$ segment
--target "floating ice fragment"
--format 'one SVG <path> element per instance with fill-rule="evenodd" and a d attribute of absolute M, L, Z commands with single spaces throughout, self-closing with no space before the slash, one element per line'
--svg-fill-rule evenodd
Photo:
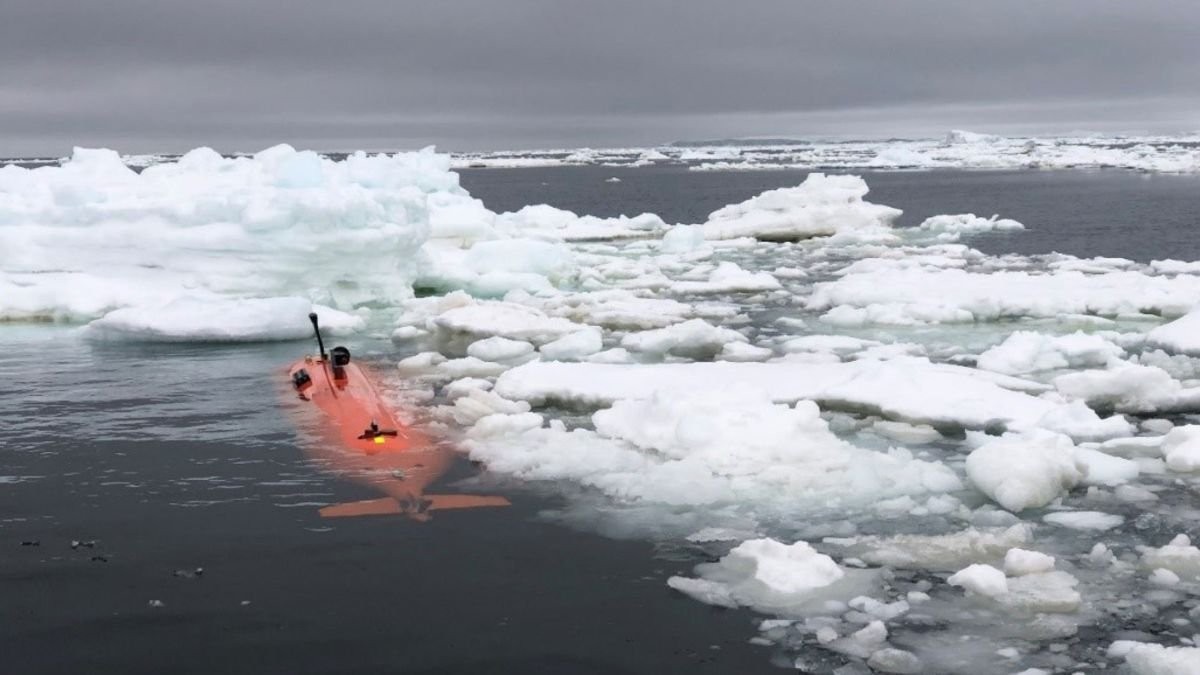
<path fill-rule="evenodd" d="M 698 565 L 697 570 L 701 578 L 670 577 L 667 585 L 704 602 L 729 606 L 747 606 L 765 611 L 796 610 L 823 597 L 821 591 L 839 582 L 847 573 L 830 558 L 817 552 L 803 540 L 789 545 L 772 539 L 765 538 L 744 541 L 717 562 Z"/>
<path fill-rule="evenodd" d="M 831 235 L 844 231 L 888 227 L 901 212 L 895 209 L 862 201 L 868 190 L 866 183 L 858 176 L 811 173 L 800 186 L 767 191 L 742 203 L 727 206 L 712 213 L 703 228 L 707 239 L 730 239 L 740 237 L 752 237 L 767 241 L 791 241 L 813 237 Z"/>
<path fill-rule="evenodd" d="M 868 660 L 868 665 L 877 672 L 890 673 L 902 675 L 913 675 L 924 672 L 924 665 L 916 655 L 908 651 L 894 648 L 885 648 L 874 651 Z"/>
<path fill-rule="evenodd" d="M 1187 425 L 1174 428 L 1161 439 L 1160 450 L 1169 468 L 1174 471 L 1189 472 L 1200 470 L 1200 425 Z"/>
<path fill-rule="evenodd" d="M 534 346 L 528 342 L 520 340 L 514 340 L 498 336 L 494 336 L 471 343 L 467 348 L 467 354 L 484 361 L 500 362 L 518 359 L 534 352 Z"/>
<path fill-rule="evenodd" d="M 308 313 L 316 310 L 326 334 L 345 335 L 364 328 L 365 322 L 362 317 L 317 305 L 298 297 L 245 299 L 184 296 L 161 305 L 129 307 L 112 311 L 87 325 L 85 335 L 94 339 L 157 342 L 245 342 L 310 339 L 313 334 L 312 324 L 308 321 Z"/>
<path fill-rule="evenodd" d="M 1054 569 L 1055 561 L 1054 557 L 1035 551 L 1031 551 L 1018 548 L 1013 548 L 1006 552 L 1004 560 L 1004 571 L 1007 576 L 1013 577 L 1050 571 Z"/>
<path fill-rule="evenodd" d="M 1074 459 L 1074 446 L 1070 439 L 1063 435 L 1042 431 L 1036 431 L 1025 434 L 1006 436 L 977 448 L 969 455 L 966 465 L 967 473 L 974 485 L 1006 509 L 1013 512 L 1046 505 L 1077 483 L 1083 477 Z"/>
<path fill-rule="evenodd" d="M 1142 566 L 1150 570 L 1161 569 L 1168 570 L 1182 579 L 1192 581 L 1200 579 L 1200 549 L 1192 545 L 1190 539 L 1185 535 L 1179 534 L 1166 545 L 1158 548 L 1142 548 Z"/>
<path fill-rule="evenodd" d="M 1071 512 L 1055 512 L 1043 516 L 1043 521 L 1052 524 L 1071 529 L 1094 531 L 1105 531 L 1119 526 L 1125 522 L 1124 516 L 1093 511 L 1075 511 Z"/>
<path fill-rule="evenodd" d="M 1147 344 L 1160 347 L 1172 353 L 1196 356 L 1200 354 L 1200 307 L 1192 309 L 1182 317 L 1157 327 L 1150 331 L 1146 337 Z"/>
<path fill-rule="evenodd" d="M 947 581 L 950 585 L 962 587 L 971 592 L 991 597 L 1008 593 L 1008 585 L 1004 573 L 1000 570 L 986 564 L 972 564 L 949 577 Z"/>
<path fill-rule="evenodd" d="M 978 357 L 977 367 L 1012 375 L 1018 375 L 1050 370 L 1069 368 L 1102 367 L 1114 359 L 1120 358 L 1124 353 L 1123 349 L 1102 337 L 1079 332 L 1063 336 L 1053 336 L 1027 331 L 1015 331 L 1003 343 L 988 350 Z"/>
<path fill-rule="evenodd" d="M 570 361 L 579 360 L 597 353 L 603 349 L 602 334 L 599 328 L 589 327 L 540 346 L 539 352 L 543 359 L 558 361 Z"/>
<path fill-rule="evenodd" d="M 710 358 L 721 351 L 726 344 L 733 342 L 747 342 L 747 338 L 742 334 L 730 329 L 715 326 L 702 319 L 693 319 L 669 327 L 629 334 L 622 339 L 621 346 L 627 350 L 662 356 L 668 354 L 693 358 Z"/>
<path fill-rule="evenodd" d="M 1192 647 L 1170 647 L 1158 644 L 1123 641 L 1116 641 L 1108 650 L 1108 658 L 1119 658 L 1124 657 L 1129 668 L 1133 675 L 1193 675 L 1200 672 L 1200 648 Z"/>

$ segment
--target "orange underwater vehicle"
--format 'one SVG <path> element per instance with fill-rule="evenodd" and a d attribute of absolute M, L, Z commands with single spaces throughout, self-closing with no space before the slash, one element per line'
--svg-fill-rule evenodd
<path fill-rule="evenodd" d="M 330 469 L 371 487 L 386 495 L 381 498 L 328 506 L 319 511 L 324 517 L 400 514 L 419 520 L 427 520 L 431 510 L 510 505 L 504 497 L 469 495 L 426 495 L 423 491 L 446 472 L 454 462 L 455 452 L 419 430 L 399 422 L 365 372 L 352 362 L 349 350 L 339 346 L 326 353 L 316 313 L 308 315 L 313 324 L 320 352 L 318 356 L 309 355 L 291 365 L 288 371 L 291 383 L 300 400 L 300 411 L 308 423 L 301 429 L 308 436 L 305 446 L 312 456 L 328 463 Z"/>

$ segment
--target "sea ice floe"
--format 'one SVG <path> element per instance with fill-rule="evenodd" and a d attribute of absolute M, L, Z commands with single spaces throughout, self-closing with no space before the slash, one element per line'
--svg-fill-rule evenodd
<path fill-rule="evenodd" d="M 628 334 L 621 340 L 621 347 L 629 351 L 658 356 L 672 355 L 693 358 L 710 358 L 720 352 L 729 343 L 743 343 L 748 341 L 745 336 L 731 329 L 714 326 L 703 319 L 693 319 L 663 328 Z"/>
<path fill-rule="evenodd" d="M 548 363 L 528 364 L 505 373 L 496 384 L 498 394 L 539 405 L 550 401 L 578 406 L 602 407 L 620 399 L 646 398 L 666 383 L 683 388 L 704 389 L 744 383 L 766 391 L 773 401 L 815 400 L 827 408 L 873 412 L 907 422 L 975 429 L 1004 428 L 1036 428 L 1049 413 L 1064 409 L 1064 404 L 1005 387 L 1040 392 L 1041 384 L 916 358 L 899 358 L 886 361 L 862 361 L 825 363 L 785 362 L 756 363 L 704 362 L 680 364 L 582 364 Z M 1123 419 L 1103 420 L 1091 413 L 1090 424 L 1078 416 L 1087 414 L 1085 410 L 1068 410 L 1076 434 L 1085 431 L 1106 438 L 1130 427 Z"/>
<path fill-rule="evenodd" d="M 423 247 L 415 283 L 420 288 L 447 291 L 462 288 L 477 297 L 502 297 L 511 290 L 548 291 L 572 278 L 578 270 L 573 253 L 564 244 L 531 239 L 516 238 L 479 241 L 466 250 L 458 246 L 449 246 L 441 241 L 431 241 Z"/>
<path fill-rule="evenodd" d="M 1146 366 L 1123 362 L 1110 368 L 1079 371 L 1058 376 L 1053 381 L 1055 388 L 1067 397 L 1084 401 L 1091 407 L 1112 409 L 1119 412 L 1143 414 L 1168 413 L 1178 413 L 1200 411 L 1200 387 L 1187 387 L 1164 370 L 1155 366 Z"/>
<path fill-rule="evenodd" d="M 540 346 L 539 353 L 542 359 L 556 361 L 572 361 L 579 360 L 597 353 L 603 349 L 602 333 L 599 328 L 588 327 Z"/>
<path fill-rule="evenodd" d="M 788 241 L 831 235 L 849 230 L 888 227 L 901 212 L 895 209 L 862 201 L 868 190 L 866 182 L 856 176 L 813 173 L 799 186 L 768 191 L 741 203 L 727 206 L 712 213 L 703 228 L 707 239 L 727 239 L 749 237 L 770 241 Z"/>
<path fill-rule="evenodd" d="M 959 586 L 970 592 L 991 597 L 1006 594 L 1009 590 L 1007 580 L 1003 571 L 986 564 L 976 563 L 961 570 L 947 579 L 947 583 L 954 586 Z"/>
<path fill-rule="evenodd" d="M 1190 581 L 1200 580 L 1200 549 L 1192 545 L 1190 538 L 1186 535 L 1178 534 L 1169 543 L 1161 547 L 1146 547 L 1141 550 L 1141 561 L 1142 567 L 1148 570 L 1165 569 L 1175 574 L 1182 579 Z"/>
<path fill-rule="evenodd" d="M 703 602 L 730 607 L 743 606 L 777 614 L 798 615 L 823 609 L 823 601 L 830 598 L 843 597 L 855 590 L 869 586 L 872 574 L 843 569 L 831 558 L 816 551 L 807 542 L 799 541 L 789 545 L 769 538 L 746 540 L 715 563 L 697 565 L 698 578 L 674 576 L 667 581 L 671 587 Z"/>
<path fill-rule="evenodd" d="M 1048 514 L 1042 517 L 1044 522 L 1070 529 L 1093 531 L 1105 531 L 1119 526 L 1125 522 L 1124 516 L 1093 511 L 1062 511 Z"/>
<path fill-rule="evenodd" d="M 1023 546 L 1031 541 L 1033 528 L 1028 523 L 1020 523 L 1004 528 L 970 528 L 956 533 L 923 535 L 907 534 L 889 536 L 865 536 L 846 539 L 827 539 L 826 543 L 841 547 L 845 555 L 859 558 L 870 564 L 904 569 L 957 570 L 974 563 L 989 563 L 1002 559 L 1010 549 Z"/>
<path fill-rule="evenodd" d="M 1011 548 L 1004 555 L 1004 571 L 1007 576 L 1014 577 L 1046 572 L 1053 570 L 1055 565 L 1055 558 L 1040 552 L 1027 550 L 1019 548 Z"/>
<path fill-rule="evenodd" d="M 859 508 L 895 496 L 953 491 L 962 488 L 957 475 L 941 463 L 916 459 L 907 451 L 876 452 L 851 445 L 831 433 L 815 404 L 804 400 L 792 406 L 773 403 L 765 393 L 736 385 L 716 388 L 667 389 L 643 399 L 621 400 L 591 417 L 596 430 L 568 429 L 558 423 L 543 426 L 539 415 L 497 416 L 484 418 L 467 432 L 466 446 L 473 458 L 486 462 L 492 470 L 531 479 L 569 480 L 601 491 L 617 501 L 685 505 L 751 504 L 763 512 L 781 514 L 796 508 L 825 509 L 834 507 Z"/>
<path fill-rule="evenodd" d="M 1104 367 L 1111 361 L 1121 358 L 1125 353 L 1123 349 L 1101 336 L 1078 332 L 1069 335 L 1055 336 L 1027 331 L 1015 331 L 1001 344 L 991 348 L 978 357 L 977 366 L 984 369 L 1012 375 L 1020 375 L 1044 371 L 1074 368 Z"/>
<path fill-rule="evenodd" d="M 1110 659 L 1124 658 L 1132 675 L 1191 675 L 1200 671 L 1200 648 L 1184 646 L 1167 646 L 1159 644 L 1128 641 L 1116 641 L 1109 647 L 1107 654 Z"/>
<path fill-rule="evenodd" d="M 450 170 L 448 157 L 428 151 L 370 156 L 357 152 L 339 163 L 279 145 L 250 157 L 224 158 L 207 147 L 191 151 L 174 163 L 157 164 L 137 173 L 126 167 L 114 151 L 77 149 L 62 166 L 27 170 L 12 166 L 0 170 L 0 319 L 92 319 L 116 308 L 161 304 L 183 296 L 208 293 L 231 298 L 286 296 L 298 288 L 315 289 L 308 299 L 345 309 L 361 301 L 392 302 L 411 297 L 417 251 L 429 235 L 428 199 L 438 193 L 453 201 L 471 201 Z"/>
<path fill-rule="evenodd" d="M 294 297 L 276 298 L 225 299 L 218 297 L 181 296 L 160 305 L 128 307 L 112 311 L 88 324 L 84 330 L 86 336 L 93 339 L 156 342 L 245 342 L 310 339 L 314 332 L 307 314 L 316 311 L 323 329 L 330 335 L 345 335 L 362 329 L 366 321 L 360 316 L 317 305 L 306 299 Z"/>
<path fill-rule="evenodd" d="M 453 156 L 454 167 L 511 167 L 593 165 L 637 167 L 652 164 L 683 164 L 696 171 L 740 171 L 801 169 L 1108 169 L 1117 168 L 1151 172 L 1200 172 L 1200 155 L 1195 134 L 1172 136 L 1112 136 L 1092 135 L 1057 137 L 1004 137 L 959 130 L 953 130 L 938 138 L 835 141 L 806 140 L 786 143 L 745 140 L 740 143 L 677 147 L 523 151 L 471 152 Z"/>
<path fill-rule="evenodd" d="M 494 336 L 531 342 L 537 345 L 545 344 L 581 330 L 586 326 L 558 317 L 550 317 L 538 309 L 521 304 L 499 301 L 482 301 L 444 311 L 430 320 L 428 327 L 436 331 L 440 342 L 444 345 L 452 345 L 465 341 L 469 343 L 481 339 Z"/>
<path fill-rule="evenodd" d="M 534 347 L 531 343 L 521 340 L 515 340 L 498 336 L 494 336 L 473 342 L 467 346 L 467 355 L 485 361 L 501 362 L 513 360 L 528 356 L 534 352 Z"/>
<path fill-rule="evenodd" d="M 1166 462 L 1167 467 L 1175 471 L 1190 472 L 1200 470 L 1200 425 L 1187 425 L 1174 428 L 1163 437 L 1159 449 Z"/>
<path fill-rule="evenodd" d="M 830 321 L 848 322 L 855 311 L 867 313 L 865 319 L 877 323 L 905 324 L 971 320 L 984 321 L 1023 317 L 1053 317 L 1063 314 L 1091 314 L 1109 317 L 1149 312 L 1179 316 L 1191 309 L 1200 292 L 1200 278 L 1189 276 L 1169 277 L 1151 276 L 1135 271 L 1119 271 L 1102 274 L 1088 274 L 1072 271 L 1044 274 L 1002 270 L 985 273 L 955 269 L 907 269 L 898 271 L 847 274 L 835 280 L 817 284 L 808 303 L 809 309 L 817 311 L 831 310 L 826 315 Z"/>
<path fill-rule="evenodd" d="M 1047 505 L 1081 480 L 1082 474 L 1075 462 L 1075 447 L 1069 437 L 1041 430 L 1023 434 L 1007 436 L 985 444 L 971 452 L 966 463 L 967 474 L 975 486 L 1006 509 L 1013 512 Z"/>
<path fill-rule="evenodd" d="M 953 215 L 939 215 L 928 218 L 918 225 L 915 230 L 920 233 L 933 235 L 938 241 L 957 242 L 963 237 L 985 232 L 1004 231 L 1017 231 L 1025 229 L 1024 225 L 1014 220 L 1008 219 L 1002 219 L 995 215 L 990 218 L 979 217 L 974 214 L 957 214 Z"/>
<path fill-rule="evenodd" d="M 1147 343 L 1153 346 L 1160 347 L 1172 353 L 1200 356 L 1200 308 L 1190 310 L 1181 317 L 1151 330 L 1146 337 Z"/>

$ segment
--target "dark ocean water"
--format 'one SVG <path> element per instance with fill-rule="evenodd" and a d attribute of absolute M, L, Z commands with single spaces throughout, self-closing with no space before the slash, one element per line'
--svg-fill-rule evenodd
<path fill-rule="evenodd" d="M 304 343 L 235 346 L 100 344 L 85 342 L 65 327 L 0 325 L 0 648 L 7 673 L 443 673 L 476 672 L 562 673 L 773 672 L 769 650 L 749 645 L 756 619 L 748 612 L 716 610 L 674 594 L 664 582 L 704 558 L 686 550 L 664 555 L 654 542 L 613 540 L 563 527 L 538 516 L 556 500 L 522 490 L 511 495 L 513 507 L 440 513 L 426 524 L 395 517 L 321 520 L 316 505 L 374 497 L 367 489 L 327 474 L 307 459 L 280 404 L 281 368 L 309 348 Z M 874 201 L 904 208 L 906 225 L 932 214 L 970 211 L 1019 219 L 1031 229 L 972 242 L 990 252 L 1061 252 L 1136 258 L 1200 258 L 1194 236 L 1200 205 L 1200 178 L 1123 173 L 929 172 L 867 174 Z M 698 173 L 675 169 L 577 168 L 462 171 L 464 186 L 496 211 L 542 202 L 598 216 L 653 211 L 670 221 L 695 222 L 725 204 L 804 179 L 802 172 Z M 359 339 L 350 348 L 384 367 L 401 356 L 388 342 Z M 465 461 L 445 479 L 447 484 L 476 473 Z"/>

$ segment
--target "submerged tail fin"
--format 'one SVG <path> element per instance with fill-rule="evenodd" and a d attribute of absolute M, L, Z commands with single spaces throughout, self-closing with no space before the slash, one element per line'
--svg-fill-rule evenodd
<path fill-rule="evenodd" d="M 395 499 L 389 497 L 338 504 L 320 508 L 321 517 L 345 517 L 404 514 L 421 520 L 428 511 L 484 507 L 501 507 L 510 505 L 509 500 L 503 497 L 462 494 L 425 495 L 411 503 L 402 504 Z"/>
<path fill-rule="evenodd" d="M 376 515 L 386 515 L 399 514 L 403 512 L 399 503 L 394 499 L 391 497 L 343 503 L 324 507 L 319 510 L 322 517 L 346 517 Z"/>
<path fill-rule="evenodd" d="M 496 496 L 489 496 L 462 494 L 446 495 L 426 495 L 422 498 L 430 504 L 425 510 L 440 510 L 485 507 L 499 507 L 512 505 L 507 498 Z"/>

